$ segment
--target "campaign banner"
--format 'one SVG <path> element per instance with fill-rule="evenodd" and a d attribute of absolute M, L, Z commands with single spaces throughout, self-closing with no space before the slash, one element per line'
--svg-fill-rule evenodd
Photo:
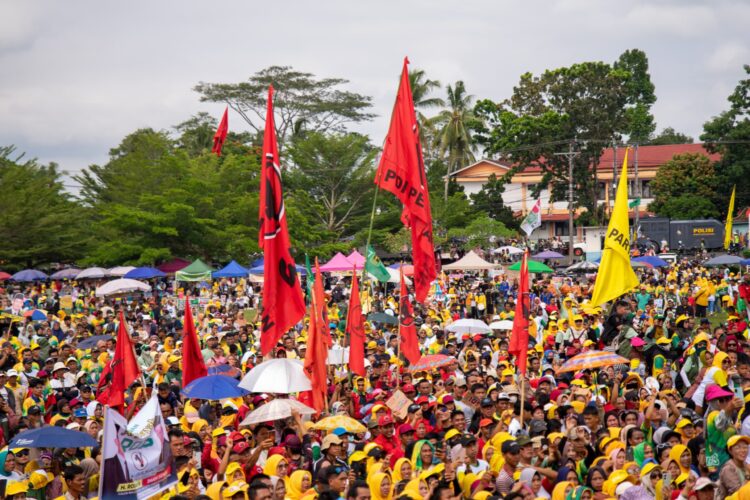
<path fill-rule="evenodd" d="M 167 429 L 155 394 L 148 402 L 129 422 L 115 410 L 107 408 L 105 414 L 99 493 L 100 500 L 141 500 L 149 498 L 177 484 L 177 473 L 167 433 Z"/>

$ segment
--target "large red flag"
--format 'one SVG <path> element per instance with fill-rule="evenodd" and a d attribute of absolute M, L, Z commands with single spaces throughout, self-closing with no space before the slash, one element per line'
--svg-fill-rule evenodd
<path fill-rule="evenodd" d="M 357 270 L 354 269 L 351 289 L 351 293 L 346 321 L 346 330 L 350 338 L 349 367 L 352 372 L 364 377 L 366 373 L 364 363 L 365 351 L 364 353 L 365 336 L 363 318 L 359 291 Z"/>
<path fill-rule="evenodd" d="M 104 368 L 99 384 L 101 391 L 97 399 L 102 403 L 114 408 L 124 408 L 125 392 L 134 381 L 140 376 L 140 372 L 129 333 L 128 333 L 123 311 L 121 309 L 117 334 L 116 347 L 114 356 L 110 363 Z"/>
<path fill-rule="evenodd" d="M 521 265 L 520 272 L 518 293 L 512 330 L 509 345 L 508 352 L 516 357 L 516 364 L 518 373 L 525 374 L 527 362 L 529 343 L 529 333 L 528 333 L 530 309 L 529 288 L 528 253 L 527 249 L 523 255 Z"/>
<path fill-rule="evenodd" d="M 325 409 L 325 399 L 327 388 L 327 374 L 328 342 L 325 332 L 328 326 L 325 322 L 324 313 L 325 307 L 323 287 L 320 270 L 316 258 L 315 267 L 316 273 L 313 288 L 313 298 L 310 305 L 310 318 L 308 334 L 308 346 L 304 362 L 304 370 L 311 382 L 312 390 L 312 407 L 319 413 Z"/>
<path fill-rule="evenodd" d="M 207 376 L 207 369 L 199 346 L 197 333 L 195 327 L 189 301 L 190 297 L 186 295 L 183 331 L 182 364 L 182 381 L 183 387 L 186 386 L 195 379 Z"/>
<path fill-rule="evenodd" d="M 418 302 L 424 302 L 436 275 L 436 267 L 433 243 L 432 221 L 430 203 L 418 127 L 408 75 L 408 59 L 405 58 L 398 92 L 375 181 L 378 186 L 393 193 L 403 203 L 402 222 L 411 229 L 414 272 L 415 294 Z"/>
<path fill-rule="evenodd" d="M 301 320 L 305 313 L 305 304 L 294 260 L 291 255 L 281 180 L 281 174 L 273 113 L 273 87 L 269 86 L 265 129 L 260 187 L 259 218 L 259 247 L 264 250 L 264 281 L 262 301 L 262 313 L 261 350 L 263 355 L 268 354 L 277 343 L 284 333 Z"/>
<path fill-rule="evenodd" d="M 408 294 L 403 273 L 403 264 L 400 268 L 400 281 L 401 285 L 400 292 L 399 315 L 399 330 L 401 347 L 401 351 L 411 365 L 418 362 L 421 357 L 414 319 L 412 306 Z"/>
<path fill-rule="evenodd" d="M 226 108 L 221 121 L 218 127 L 214 136 L 214 141 L 212 149 L 212 153 L 214 153 L 220 157 L 222 148 L 227 136 L 228 130 L 228 108 Z"/>

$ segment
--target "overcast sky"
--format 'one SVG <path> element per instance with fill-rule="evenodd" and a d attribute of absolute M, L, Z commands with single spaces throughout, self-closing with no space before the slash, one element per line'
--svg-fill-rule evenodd
<path fill-rule="evenodd" d="M 445 84 L 463 79 L 471 95 L 498 100 L 508 97 L 520 74 L 592 60 L 613 61 L 627 48 L 640 48 L 647 53 L 658 99 L 653 109 L 659 129 L 670 125 L 697 138 L 705 120 L 727 108 L 726 98 L 743 75 L 742 63 L 750 63 L 750 1 L 630 0 L 466 1 L 444 0 L 228 1 L 214 2 L 189 0 L 108 2 L 76 0 L 54 1 L 0 0 L 0 145 L 15 144 L 19 150 L 45 161 L 55 161 L 72 174 L 92 163 L 106 162 L 108 151 L 128 133 L 142 126 L 165 130 L 202 110 L 219 117 L 223 107 L 200 102 L 192 88 L 197 82 L 237 82 L 270 65 L 286 65 L 324 77 L 346 77 L 351 90 L 373 96 L 375 121 L 358 128 L 379 144 L 385 133 L 403 56 L 407 54 L 414 65 Z M 246 128 L 239 116 L 230 114 L 230 129 Z"/>

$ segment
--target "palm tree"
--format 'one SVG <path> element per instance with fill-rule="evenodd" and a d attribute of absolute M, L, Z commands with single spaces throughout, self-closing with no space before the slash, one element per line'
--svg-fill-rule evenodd
<path fill-rule="evenodd" d="M 428 96 L 434 91 L 441 87 L 440 81 L 432 80 L 426 77 L 425 71 L 420 69 L 414 69 L 409 72 L 409 79 L 420 132 L 420 141 L 423 147 L 425 159 L 428 164 L 436 156 L 435 152 L 436 148 L 435 141 L 436 132 L 430 120 L 422 112 L 422 110 L 445 106 L 445 101 L 441 98 Z"/>
<path fill-rule="evenodd" d="M 435 126 L 440 126 L 437 137 L 440 155 L 446 158 L 447 168 L 447 173 L 445 185 L 445 198 L 447 199 L 448 186 L 450 175 L 461 167 L 475 161 L 470 126 L 471 122 L 475 119 L 472 107 L 473 96 L 467 94 L 463 81 L 457 81 L 453 87 L 447 85 L 448 107 L 431 120 Z"/>

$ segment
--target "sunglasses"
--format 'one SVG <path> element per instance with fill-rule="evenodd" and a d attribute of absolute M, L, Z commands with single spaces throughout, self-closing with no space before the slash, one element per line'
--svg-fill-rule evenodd
<path fill-rule="evenodd" d="M 662 478 L 663 477 L 661 472 L 657 471 L 656 472 L 652 472 L 650 475 L 651 479 L 658 480 Z"/>

